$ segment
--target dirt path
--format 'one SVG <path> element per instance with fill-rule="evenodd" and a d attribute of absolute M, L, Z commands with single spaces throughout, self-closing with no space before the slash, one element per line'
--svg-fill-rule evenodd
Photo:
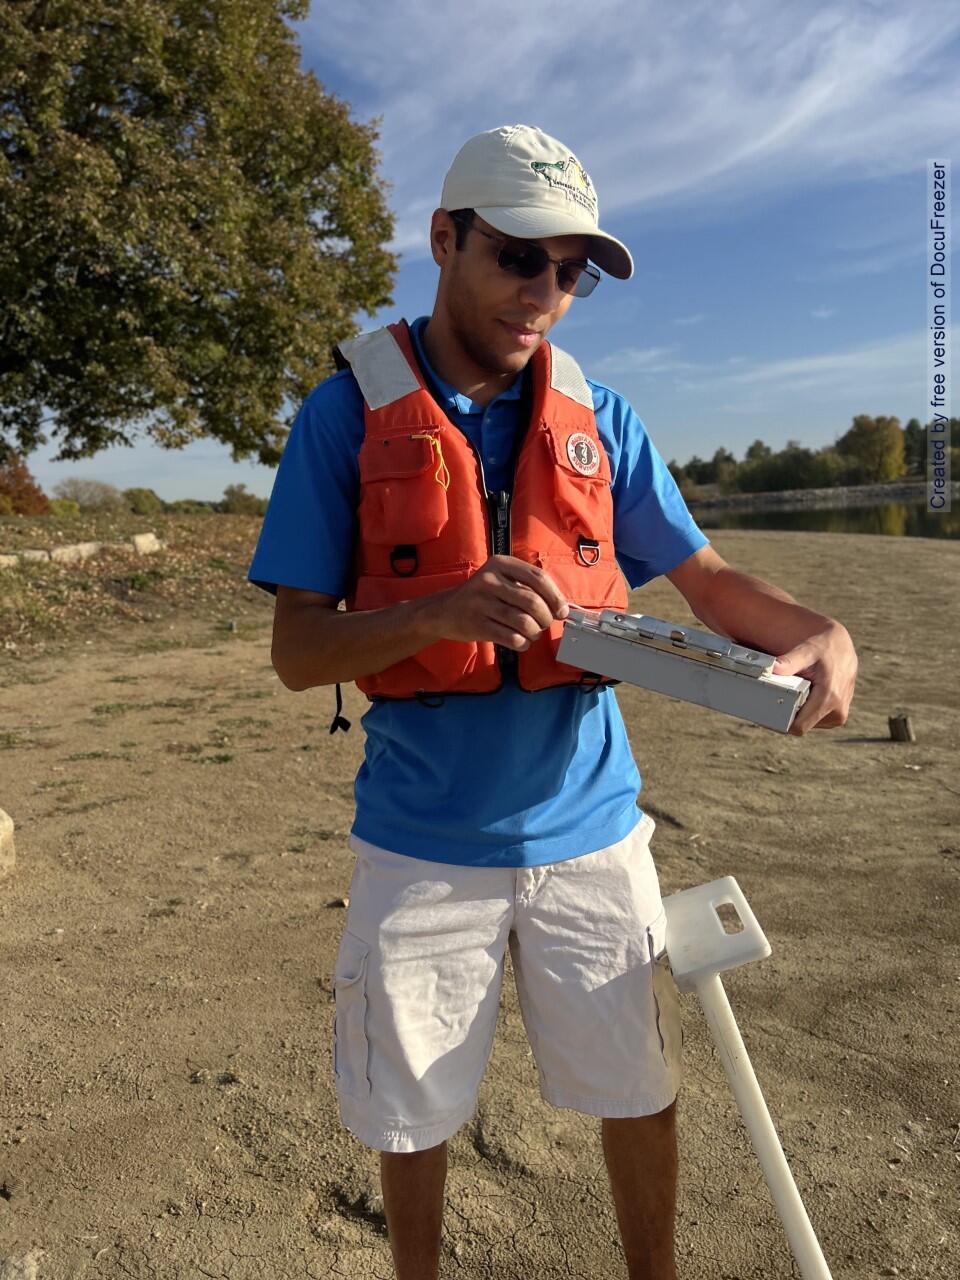
<path fill-rule="evenodd" d="M 0 1260 L 39 1248 L 38 1279 L 391 1277 L 378 1193 L 378 1159 L 340 1127 L 330 1071 L 331 973 L 354 859 L 346 845 L 362 733 L 329 737 L 330 690 L 288 694 L 269 667 L 269 605 L 257 621 L 230 638 L 178 619 L 173 632 L 115 636 L 20 668 L 0 696 L 0 803 L 17 821 L 18 870 L 0 885 L 4 1099 L 0 1121 Z M 773 946 L 772 959 L 730 974 L 725 984 L 835 1280 L 897 1275 L 946 1280 L 957 1275 L 960 1165 L 957 1013 L 960 996 L 958 709 L 960 544 L 880 537 L 729 532 L 714 536 L 720 554 L 846 621 L 859 647 L 862 672 L 853 716 L 844 728 L 794 740 L 631 688 L 618 691 L 644 781 L 642 801 L 659 823 L 653 844 L 664 893 L 727 874 L 737 876 Z M 451 1142 L 442 1275 L 474 1280 L 625 1277 L 599 1144 L 599 1122 L 542 1103 L 508 971 L 498 1032 L 477 1115 Z M 684 998 L 685 1078 L 680 1104 L 681 1175 L 678 1250 L 682 1280 L 767 1280 L 794 1275 L 780 1226 L 695 1000 Z M 681 620 L 688 614 L 667 582 L 635 594 L 633 608 Z M 902 706 L 912 714 L 920 740 L 912 746 L 887 742 L 886 715 Z M 346 711 L 356 726 L 364 705 L 351 688 Z"/>

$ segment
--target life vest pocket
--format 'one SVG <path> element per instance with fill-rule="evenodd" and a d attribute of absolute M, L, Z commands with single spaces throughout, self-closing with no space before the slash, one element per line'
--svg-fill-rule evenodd
<path fill-rule="evenodd" d="M 627 604 L 626 585 L 615 558 L 611 543 L 601 546 L 601 559 L 590 568 L 578 562 L 572 553 L 568 556 L 544 555 L 538 557 L 539 564 L 555 583 L 570 606 L 591 609 L 614 608 L 625 609 Z M 519 653 L 518 678 L 522 688 L 529 690 L 576 682 L 581 674 L 580 669 L 556 661 L 556 655 L 565 623 L 556 619 L 536 639 L 528 649 Z"/>
<path fill-rule="evenodd" d="M 449 519 L 447 491 L 450 481 L 443 458 L 439 432 L 407 428 L 403 433 L 366 438 L 360 452 L 360 494 L 359 519 L 366 541 L 385 546 L 415 545 L 437 538 Z"/>
<path fill-rule="evenodd" d="M 543 430 L 554 464 L 552 468 L 556 508 L 565 529 L 580 532 L 590 537 L 602 537 L 609 528 L 612 511 L 610 488 L 611 473 L 606 452 L 599 440 L 587 432 L 548 422 L 543 424 Z"/>
<path fill-rule="evenodd" d="M 469 678 L 472 692 L 492 691 L 500 686 L 500 674 L 493 643 L 484 642 L 464 642 L 442 639 L 379 672 L 356 679 L 357 686 L 369 696 L 411 697 L 421 693 L 455 691 L 457 684 Z M 367 575 L 359 578 L 351 607 L 357 610 L 380 608 L 430 595 L 462 584 L 470 572 L 469 567 L 436 574 L 420 574 L 410 577 Z"/>

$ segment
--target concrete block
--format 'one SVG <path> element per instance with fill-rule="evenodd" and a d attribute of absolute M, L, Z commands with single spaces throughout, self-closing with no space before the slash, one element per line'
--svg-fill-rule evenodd
<path fill-rule="evenodd" d="M 54 548 L 50 554 L 50 558 L 53 562 L 65 564 L 77 563 L 83 558 L 80 546 L 68 544 Z"/>
<path fill-rule="evenodd" d="M 0 878 L 14 870 L 15 864 L 14 825 L 12 818 L 0 808 Z"/>
<path fill-rule="evenodd" d="M 97 554 L 102 546 L 99 542 L 86 542 L 78 544 L 68 544 L 55 548 L 50 554 L 51 561 L 61 563 L 77 563 L 87 559 Z"/>
<path fill-rule="evenodd" d="M 156 552 L 160 550 L 160 544 L 154 532 L 149 532 L 133 536 L 133 545 L 136 551 L 140 554 L 148 554 Z"/>

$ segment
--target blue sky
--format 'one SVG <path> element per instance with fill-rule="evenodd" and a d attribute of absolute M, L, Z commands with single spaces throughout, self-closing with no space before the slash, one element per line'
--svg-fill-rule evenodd
<path fill-rule="evenodd" d="M 757 436 L 778 448 L 790 437 L 817 448 L 841 435 L 857 412 L 924 419 L 926 159 L 953 157 L 960 132 L 960 5 L 940 0 L 919 5 L 879 0 L 779 5 L 772 0 L 669 3 L 615 0 L 488 1 L 483 8 L 369 0 L 362 5 L 315 4 L 299 31 L 305 64 L 364 121 L 380 115 L 380 146 L 401 259 L 393 307 L 362 326 L 430 312 L 437 271 L 428 254 L 427 231 L 446 169 L 461 143 L 475 132 L 515 122 L 533 123 L 567 144 L 589 172 L 599 194 L 601 225 L 630 246 L 637 269 L 629 283 L 605 278 L 590 299 L 577 300 L 551 337 L 577 357 L 587 373 L 628 395 L 664 458 L 710 457 L 721 444 L 739 456 Z M 233 463 L 225 447 L 203 441 L 177 454 L 143 444 L 76 463 L 50 463 L 51 448 L 33 455 L 29 465 L 47 490 L 70 474 L 126 486 L 149 485 L 164 497 L 219 497 L 228 482 L 268 495 L 274 472 L 251 463 Z"/>

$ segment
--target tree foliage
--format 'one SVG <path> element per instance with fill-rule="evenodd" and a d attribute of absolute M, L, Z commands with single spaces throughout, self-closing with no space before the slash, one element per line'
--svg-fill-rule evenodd
<path fill-rule="evenodd" d="M 8 452 L 0 464 L 0 514 L 37 515 L 47 515 L 50 510 L 49 501 L 31 474 L 24 460 L 13 452 Z"/>
<path fill-rule="evenodd" d="M 393 229 L 377 170 L 376 127 L 351 121 L 347 104 L 325 93 L 312 74 L 301 71 L 296 38 L 287 20 L 305 16 L 303 0 L 0 0 L 0 451 L 13 443 L 24 454 L 43 443 L 48 426 L 63 458 L 80 458 L 143 433 L 172 448 L 207 435 L 228 444 L 234 455 L 276 465 L 286 434 L 284 411 L 331 370 L 330 347 L 357 331 L 353 317 L 388 304 L 395 259 L 384 247 Z"/>
<path fill-rule="evenodd" d="M 264 516 L 269 501 L 247 491 L 245 483 L 228 485 L 225 489 L 223 497 L 217 507 L 220 512 L 226 514 Z"/>
<path fill-rule="evenodd" d="M 119 489 L 109 483 L 81 477 L 68 477 L 54 485 L 54 493 L 58 498 L 76 503 L 81 512 L 106 511 L 117 511 L 126 509 L 127 505 L 124 496 Z"/>
<path fill-rule="evenodd" d="M 836 448 L 840 454 L 853 459 L 859 464 L 865 482 L 880 482 L 898 479 L 905 474 L 907 469 L 904 460 L 904 435 L 897 418 L 889 416 L 872 417 L 868 415 L 857 415 L 847 432 L 837 440 Z"/>
<path fill-rule="evenodd" d="M 124 490 L 122 495 L 128 509 L 131 513 L 142 516 L 152 516 L 162 514 L 165 509 L 163 500 L 151 488 L 135 487 Z"/>

